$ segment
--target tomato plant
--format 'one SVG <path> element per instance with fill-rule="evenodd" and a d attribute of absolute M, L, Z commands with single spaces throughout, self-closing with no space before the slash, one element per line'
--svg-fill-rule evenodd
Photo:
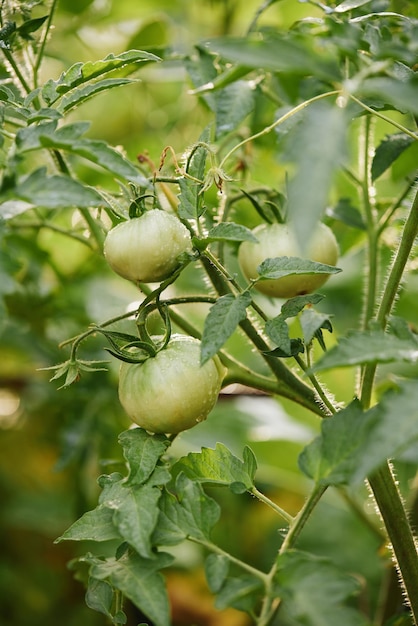
<path fill-rule="evenodd" d="M 133 23 L 138 10 L 130 1 L 115 3 L 52 1 L 48 4 L 3 1 L 0 7 L 0 117 L 1 121 L 0 268 L 2 362 L 0 366 L 0 425 L 5 434 L 0 463 L 6 505 L 1 512 L 5 621 L 20 626 L 53 623 L 63 616 L 59 575 L 71 583 L 63 560 L 70 560 L 78 582 L 65 595 L 70 623 L 99 624 L 72 598 L 81 581 L 86 587 L 86 605 L 109 624 L 142 623 L 159 626 L 237 621 L 240 626 L 358 626 L 418 625 L 417 478 L 417 322 L 418 149 L 417 6 L 396 0 L 344 0 L 336 2 L 182 2 L 141 4 L 148 19 Z M 202 602 L 196 606 L 177 584 L 179 571 L 185 574 L 189 591 L 204 578 Z M 38 558 L 28 568 L 23 546 L 30 536 Z M 71 542 L 88 543 L 85 555 Z M 38 570 L 49 572 L 40 586 Z M 48 558 L 39 552 L 39 536 Z"/>
<path fill-rule="evenodd" d="M 253 234 L 257 238 L 257 242 L 251 242 L 247 241 L 242 243 L 239 250 L 239 263 L 244 274 L 248 279 L 255 280 L 258 276 L 257 268 L 268 258 L 283 257 L 299 257 L 300 249 L 290 228 L 285 224 L 263 224 L 253 230 Z M 320 288 L 330 276 L 326 273 L 304 274 L 302 269 L 296 273 L 286 277 L 256 282 L 255 287 L 261 292 L 272 297 L 289 298 L 310 293 Z M 336 266 L 338 257 L 338 245 L 332 231 L 324 224 L 320 224 L 308 241 L 306 253 L 310 260 L 326 265 Z"/>

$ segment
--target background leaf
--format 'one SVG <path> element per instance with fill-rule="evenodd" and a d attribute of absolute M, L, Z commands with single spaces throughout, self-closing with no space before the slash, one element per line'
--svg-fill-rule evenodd
<path fill-rule="evenodd" d="M 415 381 L 405 381 L 397 388 L 386 393 L 380 403 L 364 413 L 357 400 L 332 417 L 321 423 L 321 435 L 305 448 L 299 459 L 301 469 L 317 482 L 329 484 L 360 484 L 363 480 L 388 459 L 397 457 L 411 446 L 415 445 L 418 439 L 418 426 L 416 418 L 416 408 L 418 400 L 418 390 Z"/>
<path fill-rule="evenodd" d="M 281 614 L 286 623 L 290 626 L 298 626 L 303 623 L 307 626 L 335 626 L 336 620 L 340 626 L 365 626 L 369 623 L 363 616 L 348 604 L 348 600 L 354 593 L 359 592 L 359 584 L 356 579 L 342 572 L 329 560 L 311 554 L 295 551 L 288 551 L 278 557 L 278 569 L 276 580 L 282 600 Z"/>
<path fill-rule="evenodd" d="M 345 336 L 340 339 L 338 344 L 333 347 L 316 362 L 312 369 L 318 371 L 339 367 L 345 367 L 367 363 L 384 363 L 396 361 L 401 361 L 416 362 L 418 358 L 418 342 L 411 337 L 403 338 L 377 330 L 372 331 L 354 331 Z"/>

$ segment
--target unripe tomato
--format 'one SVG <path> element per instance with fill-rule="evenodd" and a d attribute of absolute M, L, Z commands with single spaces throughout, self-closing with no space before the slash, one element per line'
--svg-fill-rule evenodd
<path fill-rule="evenodd" d="M 225 369 L 217 356 L 200 366 L 200 340 L 181 335 L 173 335 L 166 347 L 142 363 L 122 363 L 119 378 L 119 399 L 129 417 L 139 426 L 153 433 L 169 433 L 174 434 L 190 428 L 205 420 L 216 403 L 225 373 Z"/>
<path fill-rule="evenodd" d="M 253 230 L 258 242 L 245 241 L 240 246 L 238 256 L 239 264 L 243 273 L 248 280 L 258 278 L 257 267 L 267 258 L 273 258 L 286 256 L 291 257 L 300 257 L 301 253 L 294 234 L 288 224 L 262 224 Z M 328 280 L 330 274 L 295 274 L 275 279 L 261 280 L 255 284 L 255 288 L 262 293 L 272 297 L 289 298 L 313 292 L 320 287 Z M 334 235 L 330 228 L 320 223 L 314 232 L 309 243 L 307 253 L 303 257 L 317 262 L 334 266 L 338 259 L 338 245 Z"/>
<path fill-rule="evenodd" d="M 178 259 L 179 255 L 192 249 L 191 238 L 188 230 L 177 217 L 162 210 L 154 209 L 145 212 L 140 217 L 131 219 L 119 224 L 108 232 L 104 245 L 104 254 L 111 268 L 119 275 L 129 280 L 143 282 L 159 282 L 170 276 L 178 266 Z"/>

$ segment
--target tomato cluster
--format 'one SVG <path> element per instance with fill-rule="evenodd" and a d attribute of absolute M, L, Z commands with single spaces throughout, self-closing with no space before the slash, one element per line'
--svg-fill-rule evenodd
<path fill-rule="evenodd" d="M 164 347 L 141 362 L 123 362 L 120 369 L 119 384 L 119 399 L 128 416 L 139 426 L 151 432 L 176 434 L 194 426 L 206 418 L 216 403 L 226 371 L 217 356 L 201 365 L 201 344 L 199 340 L 183 335 L 173 335 Z M 181 263 L 181 255 L 192 252 L 192 240 L 189 231 L 177 216 L 158 209 L 152 209 L 111 229 L 105 239 L 104 254 L 111 268 L 121 276 L 135 282 L 160 282 L 171 276 Z M 249 280 L 255 280 L 254 287 L 270 297 L 288 298 L 314 291 L 327 280 L 329 274 L 296 274 L 275 279 L 257 280 L 259 265 L 268 257 L 300 256 L 295 237 L 288 224 L 262 224 L 252 231 L 257 241 L 243 241 L 239 247 L 238 259 L 243 275 Z M 338 246 L 332 231 L 322 223 L 313 234 L 306 256 L 311 260 L 334 266 L 338 256 Z M 155 345 L 160 343 L 157 337 Z"/>

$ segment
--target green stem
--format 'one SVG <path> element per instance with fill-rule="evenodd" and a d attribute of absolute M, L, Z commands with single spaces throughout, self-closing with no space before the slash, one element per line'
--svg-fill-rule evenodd
<path fill-rule="evenodd" d="M 417 547 L 396 482 L 389 464 L 385 464 L 368 479 L 371 488 L 391 542 L 394 554 L 411 611 L 415 625 L 418 625 L 418 568 Z"/>
<path fill-rule="evenodd" d="M 378 258 L 378 241 L 375 224 L 376 220 L 375 209 L 373 199 L 373 185 L 371 175 L 371 157 L 372 135 L 372 126 L 373 120 L 370 116 L 366 116 L 364 123 L 364 143 L 362 153 L 362 197 L 366 220 L 368 239 L 368 263 L 367 282 L 365 304 L 363 316 L 363 324 L 366 329 L 374 314 L 376 298 Z"/>
<path fill-rule="evenodd" d="M 283 115 L 277 120 L 275 122 L 249 137 L 246 138 L 234 146 L 223 158 L 219 166 L 222 169 L 225 163 L 232 155 L 236 151 L 246 144 L 267 134 L 296 114 L 308 106 L 317 101 L 326 98 L 340 95 L 340 90 L 334 90 L 329 92 L 323 93 L 305 101 Z"/>
<path fill-rule="evenodd" d="M 326 490 L 327 486 L 322 486 L 316 485 L 310 494 L 296 517 L 292 521 L 284 541 L 279 551 L 279 556 L 287 550 L 291 549 L 294 545 L 299 535 L 320 499 Z M 274 594 L 274 579 L 277 573 L 278 561 L 276 560 L 268 574 L 268 580 L 266 586 L 266 593 L 263 602 L 259 618 L 257 621 L 257 626 L 268 626 L 273 618 L 278 608 L 278 604 Z"/>
<path fill-rule="evenodd" d="M 230 561 L 242 569 L 259 579 L 265 584 L 268 576 L 266 573 L 265 573 L 238 559 L 227 552 L 215 544 L 207 540 L 190 536 L 186 538 L 190 541 L 201 545 L 210 551 L 219 555 L 226 557 Z"/>
<path fill-rule="evenodd" d="M 271 500 L 261 492 L 253 485 L 251 492 L 256 498 L 271 508 L 290 524 L 292 524 L 294 518 L 283 509 Z"/>
<path fill-rule="evenodd" d="M 418 140 L 418 135 L 401 124 L 397 122 L 385 115 L 374 109 L 370 107 L 354 96 L 350 94 L 350 98 L 365 110 L 372 114 L 372 115 L 381 119 L 391 125 L 395 127 L 415 140 Z"/>
<path fill-rule="evenodd" d="M 390 468 L 387 463 L 369 478 L 369 483 L 384 522 L 394 553 L 398 565 L 401 578 L 414 620 L 414 624 L 418 624 L 418 555 L 414 537 L 409 523 L 407 514 Z M 377 314 L 376 319 L 381 328 L 385 329 L 400 285 L 405 268 L 418 233 L 418 193 L 417 193 L 406 221 L 400 243 L 387 279 Z M 376 367 L 375 363 L 366 366 L 362 383 L 361 400 L 365 409 L 370 406 Z"/>
<path fill-rule="evenodd" d="M 405 223 L 403 233 L 384 288 L 383 294 L 376 317 L 376 320 L 382 329 L 386 328 L 387 322 L 395 300 L 403 275 L 405 268 L 418 233 L 418 191 L 413 201 L 412 206 L 407 219 Z M 370 405 L 376 368 L 376 365 L 372 363 L 365 368 L 362 384 L 361 395 L 361 399 L 364 407 L 366 408 Z"/>
<path fill-rule="evenodd" d="M 37 88 L 38 76 L 39 71 L 44 55 L 45 48 L 47 41 L 49 32 L 51 28 L 56 6 L 57 4 L 57 0 L 53 0 L 51 6 L 49 15 L 45 26 L 44 31 L 43 37 L 39 48 L 36 60 L 33 70 L 34 70 L 34 87 Z"/>
<path fill-rule="evenodd" d="M 287 550 L 291 549 L 294 545 L 303 528 L 311 515 L 314 509 L 325 492 L 328 487 L 325 485 L 315 485 L 314 489 L 310 493 L 304 504 L 290 526 L 279 552 L 279 554 L 283 554 Z"/>
<path fill-rule="evenodd" d="M 14 72 L 16 77 L 24 90 L 26 94 L 30 94 L 32 90 L 19 68 L 12 55 L 10 51 L 6 48 L 2 48 L 3 53 Z"/>
<path fill-rule="evenodd" d="M 311 373 L 307 374 L 307 367 L 303 360 L 296 354 L 294 357 L 299 366 L 305 373 L 308 377 L 325 407 L 329 410 L 330 414 L 335 414 L 337 411 L 327 394 L 318 380 L 315 375 Z"/>

